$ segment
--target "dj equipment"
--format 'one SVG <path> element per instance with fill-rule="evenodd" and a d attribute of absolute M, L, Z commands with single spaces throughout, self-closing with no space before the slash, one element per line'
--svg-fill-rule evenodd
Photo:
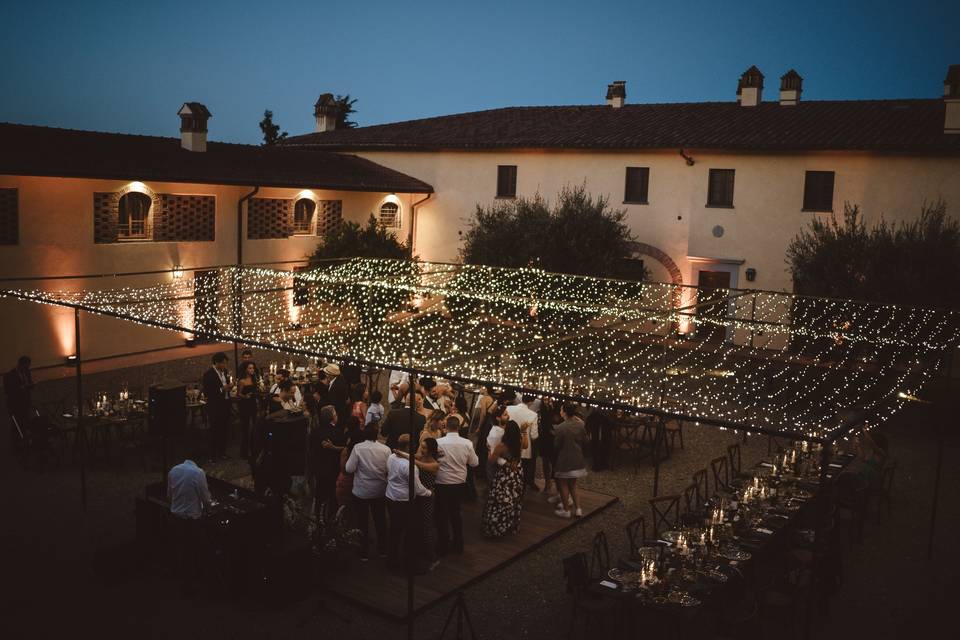
<path fill-rule="evenodd" d="M 154 435 L 163 434 L 165 429 L 168 435 L 177 435 L 183 432 L 186 422 L 186 388 L 184 384 L 177 382 L 157 383 L 149 387 L 148 404 L 149 434 Z"/>
<path fill-rule="evenodd" d="M 286 412 L 276 412 L 268 415 L 264 422 L 264 438 L 268 441 L 264 446 L 268 447 L 277 462 L 277 469 L 289 476 L 301 476 L 306 474 L 306 458 L 308 442 L 308 432 L 309 420 L 304 414 L 290 414 Z"/>

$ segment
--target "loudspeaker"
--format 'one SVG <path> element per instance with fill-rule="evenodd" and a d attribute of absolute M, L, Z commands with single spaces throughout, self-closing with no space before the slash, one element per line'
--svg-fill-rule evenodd
<path fill-rule="evenodd" d="M 186 422 L 186 388 L 184 384 L 177 382 L 157 383 L 149 387 L 148 404 L 149 434 L 154 435 L 163 434 L 165 428 L 168 435 L 178 435 L 183 432 Z"/>
<path fill-rule="evenodd" d="M 271 441 L 270 446 L 282 472 L 289 476 L 300 476 L 305 475 L 307 436 L 309 421 L 306 415 L 275 420 L 267 419 L 264 424 L 266 435 Z"/>

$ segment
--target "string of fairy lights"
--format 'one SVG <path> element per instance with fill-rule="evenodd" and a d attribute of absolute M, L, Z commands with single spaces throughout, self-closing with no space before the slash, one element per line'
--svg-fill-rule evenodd
<path fill-rule="evenodd" d="M 699 421 L 823 439 L 837 434 L 850 414 L 867 416 L 871 425 L 889 417 L 931 377 L 934 366 L 960 340 L 960 315 L 949 311 L 796 296 L 778 292 L 700 289 L 668 283 L 632 282 L 549 273 L 531 268 L 518 269 L 357 258 L 338 265 L 299 273 L 259 268 L 223 268 L 198 279 L 176 279 L 148 286 L 123 286 L 97 291 L 8 290 L 0 294 L 48 304 L 68 305 L 149 325 L 268 347 L 303 355 L 415 370 L 476 383 L 490 383 L 644 412 L 668 412 Z"/>

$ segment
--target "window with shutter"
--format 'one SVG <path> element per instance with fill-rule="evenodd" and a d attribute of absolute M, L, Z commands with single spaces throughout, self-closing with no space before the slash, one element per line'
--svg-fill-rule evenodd
<path fill-rule="evenodd" d="M 392 202 L 384 202 L 381 206 L 379 212 L 379 222 L 381 226 L 388 228 L 400 228 L 399 204 Z"/>
<path fill-rule="evenodd" d="M 497 177 L 497 190 L 496 197 L 501 198 L 512 198 L 516 197 L 517 169 L 517 165 L 499 165 Z"/>
<path fill-rule="evenodd" d="M 149 223 L 149 216 L 152 200 L 148 195 L 136 191 L 132 191 L 123 195 L 119 201 L 118 226 L 118 239 L 125 240 L 149 240 L 152 235 L 152 229 Z"/>
<path fill-rule="evenodd" d="M 648 204 L 649 167 L 626 167 L 625 183 L 624 202 L 638 204 Z"/>
<path fill-rule="evenodd" d="M 311 198 L 301 198 L 295 203 L 294 210 L 293 231 L 294 235 L 304 235 L 312 233 L 314 215 L 316 210 L 316 204 Z"/>
<path fill-rule="evenodd" d="M 710 169 L 709 174 L 708 195 L 707 206 L 714 207 L 733 207 L 734 181 L 734 177 L 735 171 L 731 169 Z"/>
<path fill-rule="evenodd" d="M 803 204 L 803 211 L 828 212 L 833 212 L 833 197 L 835 173 L 831 171 L 807 171 L 805 177 Z"/>

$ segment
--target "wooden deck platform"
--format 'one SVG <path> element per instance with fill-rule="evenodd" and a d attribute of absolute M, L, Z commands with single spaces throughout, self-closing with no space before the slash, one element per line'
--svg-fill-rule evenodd
<path fill-rule="evenodd" d="M 554 506 L 547 503 L 540 492 L 528 492 L 522 513 L 520 532 L 495 541 L 485 539 L 480 532 L 480 518 L 483 500 L 463 504 L 465 547 L 463 555 L 448 555 L 432 573 L 415 577 L 414 616 L 467 586 L 481 579 L 525 554 L 533 551 L 566 530 L 579 525 L 617 501 L 616 497 L 580 489 L 579 494 L 584 515 L 580 518 L 562 519 L 553 514 Z M 324 577 L 321 588 L 360 606 L 397 620 L 407 620 L 407 586 L 405 573 L 388 571 L 384 561 L 373 554 L 369 562 L 352 561 L 346 570 Z"/>

